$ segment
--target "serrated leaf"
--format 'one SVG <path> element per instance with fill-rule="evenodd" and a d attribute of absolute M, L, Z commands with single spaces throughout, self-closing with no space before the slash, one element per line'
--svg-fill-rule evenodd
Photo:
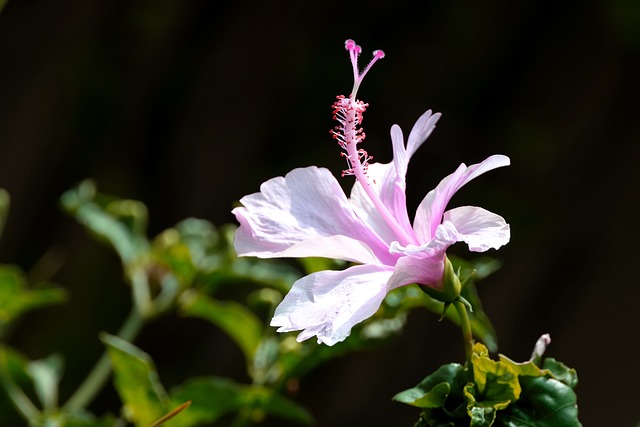
<path fill-rule="evenodd" d="M 495 361 L 489 358 L 486 347 L 479 343 L 475 343 L 472 358 L 473 369 L 475 388 L 478 394 L 475 399 L 486 401 L 514 401 L 518 399 L 521 392 L 521 388 L 518 379 L 518 374 L 512 365 L 503 361 Z"/>
<path fill-rule="evenodd" d="M 501 354 L 500 353 L 499 358 L 500 362 L 508 365 L 512 368 L 516 375 L 521 376 L 540 376 L 545 374 L 533 361 L 521 362 L 516 362 Z"/>
<path fill-rule="evenodd" d="M 166 413 L 168 400 L 166 393 L 160 382 L 152 360 L 149 355 L 133 345 L 115 336 L 104 333 L 100 337 L 107 348 L 114 370 L 114 385 L 124 405 L 124 411 L 135 424 L 140 427 L 147 427 Z"/>
<path fill-rule="evenodd" d="M 243 352 L 248 362 L 252 361 L 262 338 L 263 332 L 263 323 L 254 313 L 241 304 L 234 301 L 219 301 L 202 294 L 193 291 L 184 294 L 180 301 L 181 314 L 202 318 L 209 321 L 224 331 L 229 337 L 233 339 Z"/>

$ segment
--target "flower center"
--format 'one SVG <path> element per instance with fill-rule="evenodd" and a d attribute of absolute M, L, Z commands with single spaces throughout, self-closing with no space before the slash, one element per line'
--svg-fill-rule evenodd
<path fill-rule="evenodd" d="M 369 161 L 373 158 L 363 149 L 356 147 L 366 136 L 361 126 L 363 119 L 363 114 L 368 105 L 356 98 L 357 92 L 364 77 L 375 62 L 384 57 L 384 52 L 380 50 L 373 51 L 373 58 L 361 73 L 358 68 L 358 57 L 362 49 L 352 40 L 346 40 L 345 49 L 349 52 L 354 74 L 354 84 L 350 96 L 346 97 L 342 95 L 338 96 L 333 105 L 333 118 L 339 123 L 330 133 L 344 151 L 340 154 L 346 159 L 348 169 L 342 170 L 342 176 L 354 175 L 362 186 L 365 192 L 385 221 L 398 237 L 400 243 L 405 245 L 414 241 L 409 233 L 401 226 L 381 200 L 367 176 Z"/>

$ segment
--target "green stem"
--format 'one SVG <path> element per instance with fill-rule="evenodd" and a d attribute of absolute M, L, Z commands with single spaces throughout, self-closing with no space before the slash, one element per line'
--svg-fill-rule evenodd
<path fill-rule="evenodd" d="M 9 211 L 10 203 L 10 197 L 8 192 L 0 187 L 0 238 L 4 229 Z M 5 1 L 0 0 L 0 12 L 4 6 Z"/>
<path fill-rule="evenodd" d="M 40 413 L 38 409 L 24 392 L 13 381 L 10 375 L 6 353 L 4 349 L 0 349 L 0 365 L 3 371 L 0 375 L 0 381 L 4 386 L 7 394 L 22 417 L 28 420 L 32 421 L 36 420 Z"/>
<path fill-rule="evenodd" d="M 459 318 L 460 324 L 462 331 L 463 339 L 465 350 L 466 361 L 468 366 L 472 366 L 471 365 L 473 350 L 473 337 L 469 317 L 467 312 L 467 308 L 463 302 L 459 299 L 458 299 L 452 303 L 456 310 Z"/>
<path fill-rule="evenodd" d="M 109 377 L 112 369 L 110 360 L 105 351 L 88 376 L 63 407 L 63 409 L 72 412 L 82 409 L 89 405 L 97 395 L 101 391 Z M 138 313 L 134 306 L 134 308 L 121 328 L 117 335 L 120 338 L 127 341 L 132 341 L 138 334 L 144 324 L 144 320 Z"/>

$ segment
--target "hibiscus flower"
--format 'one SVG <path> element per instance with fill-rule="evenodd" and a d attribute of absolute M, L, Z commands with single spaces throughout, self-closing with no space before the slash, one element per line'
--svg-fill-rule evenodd
<path fill-rule="evenodd" d="M 480 163 L 469 166 L 462 164 L 428 193 L 418 207 L 412 225 L 408 217 L 405 194 L 405 178 L 411 157 L 433 131 L 440 115 L 429 110 L 417 120 L 406 141 L 399 126 L 392 126 L 393 161 L 385 164 L 370 163 L 371 157 L 358 146 L 365 137 L 361 127 L 362 115 L 368 105 L 356 99 L 358 87 L 371 66 L 385 54 L 375 50 L 373 59 L 361 73 L 358 68 L 357 60 L 361 50 L 351 39 L 345 45 L 350 54 L 354 75 L 354 86 L 349 97 L 339 96 L 334 104 L 334 117 L 339 123 L 331 133 L 344 150 L 347 166 L 342 175 L 354 175 L 356 180 L 348 198 L 329 169 L 313 166 L 295 169 L 284 176 L 271 179 L 261 185 L 260 192 L 245 196 L 240 201 L 242 206 L 232 210 L 241 225 L 236 232 L 234 244 L 238 255 L 264 258 L 287 257 L 324 257 L 349 261 L 357 264 L 340 271 L 320 271 L 299 279 L 277 308 L 271 323 L 280 332 L 301 331 L 297 338 L 300 342 L 316 335 L 318 342 L 332 345 L 345 339 L 354 325 L 370 317 L 377 311 L 388 292 L 398 287 L 417 283 L 437 290 L 442 288 L 447 248 L 457 242 L 465 242 L 471 251 L 481 252 L 507 244 L 510 237 L 509 226 L 502 217 L 479 207 L 465 206 L 445 211 L 447 204 L 458 189 L 483 173 L 509 164 L 509 157 L 495 154 Z"/>

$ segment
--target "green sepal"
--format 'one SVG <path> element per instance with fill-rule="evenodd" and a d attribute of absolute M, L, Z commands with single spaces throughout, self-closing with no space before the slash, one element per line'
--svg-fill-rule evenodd
<path fill-rule="evenodd" d="M 445 317 L 459 325 L 459 320 L 456 310 L 448 310 L 448 305 L 457 300 L 463 302 L 468 309 L 472 332 L 475 338 L 480 340 L 493 352 L 497 351 L 497 339 L 495 331 L 488 317 L 483 310 L 481 302 L 476 291 L 475 280 L 483 278 L 500 267 L 497 261 L 484 258 L 480 258 L 471 263 L 462 260 L 456 257 L 446 256 L 445 261 L 445 267 L 442 285 L 442 289 L 419 285 L 419 289 L 428 296 L 423 303 L 426 307 L 440 316 L 440 320 Z"/>
<path fill-rule="evenodd" d="M 445 303 L 445 304 L 454 302 L 459 298 L 462 288 L 462 284 L 450 260 L 445 255 L 444 272 L 440 288 L 429 286 L 420 285 L 421 290 L 422 290 L 431 297 L 436 300 Z"/>

